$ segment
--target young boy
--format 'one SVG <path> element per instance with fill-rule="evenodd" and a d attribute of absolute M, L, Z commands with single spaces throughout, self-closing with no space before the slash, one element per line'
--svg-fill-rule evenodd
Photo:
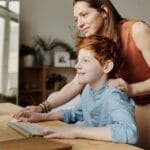
<path fill-rule="evenodd" d="M 122 143 L 135 144 L 137 141 L 137 129 L 134 117 L 134 104 L 133 100 L 128 98 L 125 94 L 119 90 L 115 88 L 108 88 L 106 85 L 107 80 L 115 76 L 116 69 L 119 63 L 119 51 L 115 43 L 111 40 L 105 37 L 95 35 L 87 37 L 79 37 L 76 46 L 78 54 L 78 61 L 75 67 L 77 72 L 76 80 L 81 83 L 86 84 L 86 85 L 82 92 L 81 97 L 81 104 L 77 108 L 68 110 L 64 110 L 59 112 L 51 112 L 47 114 L 35 113 L 29 113 L 24 114 L 25 118 L 20 118 L 21 121 L 26 121 L 35 122 L 45 120 L 61 120 L 67 123 L 74 123 L 78 121 L 83 121 L 85 126 L 79 127 L 62 128 L 60 127 L 51 127 L 43 129 L 41 134 L 48 138 L 81 138 L 110 141 Z"/>

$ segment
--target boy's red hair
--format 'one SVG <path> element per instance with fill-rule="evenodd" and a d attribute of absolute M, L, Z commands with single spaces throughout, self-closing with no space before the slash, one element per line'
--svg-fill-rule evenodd
<path fill-rule="evenodd" d="M 115 74 L 119 66 L 118 66 L 120 63 L 120 51 L 117 47 L 116 43 L 114 42 L 110 39 L 106 37 L 95 35 L 91 35 L 93 36 L 85 37 L 78 37 L 76 43 L 76 48 L 78 53 L 81 50 L 79 49 L 84 49 L 82 48 L 89 50 L 93 53 L 95 58 L 102 64 L 107 60 L 112 60 L 114 64 L 114 68 L 112 70 L 109 74 L 109 78 L 111 78 L 115 77 Z"/>

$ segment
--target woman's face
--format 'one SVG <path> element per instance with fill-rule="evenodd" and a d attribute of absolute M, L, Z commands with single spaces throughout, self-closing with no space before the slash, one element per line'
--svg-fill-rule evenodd
<path fill-rule="evenodd" d="M 89 7 L 89 4 L 85 2 L 81 1 L 77 2 L 74 6 L 74 17 L 77 24 L 78 29 L 86 36 L 89 36 L 95 34 L 102 34 L 104 26 L 104 19 L 101 13 L 96 10 L 96 9 Z"/>

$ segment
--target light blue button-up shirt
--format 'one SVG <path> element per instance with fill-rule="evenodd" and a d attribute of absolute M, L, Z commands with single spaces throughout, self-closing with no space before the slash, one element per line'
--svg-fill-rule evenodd
<path fill-rule="evenodd" d="M 69 123 L 74 123 L 78 121 L 84 121 L 84 125 L 90 127 L 108 127 L 110 131 L 112 139 L 113 142 L 126 143 L 130 144 L 134 144 L 137 142 L 138 136 L 137 129 L 135 121 L 134 112 L 134 107 L 135 105 L 132 99 L 129 99 L 126 95 L 126 94 L 115 88 L 108 88 L 105 86 L 96 91 L 92 90 L 88 84 L 84 89 L 81 96 L 81 103 L 74 109 L 67 110 L 63 110 L 64 118 L 64 122 Z"/>

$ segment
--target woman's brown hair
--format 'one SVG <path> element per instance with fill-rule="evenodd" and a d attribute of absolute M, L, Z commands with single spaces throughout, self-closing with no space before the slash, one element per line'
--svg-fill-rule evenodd
<path fill-rule="evenodd" d="M 107 60 L 112 60 L 114 64 L 114 66 L 112 70 L 108 75 L 108 78 L 114 78 L 118 69 L 120 62 L 120 51 L 117 46 L 116 43 L 109 38 L 97 35 L 92 35 L 88 37 L 77 37 L 76 43 L 76 47 L 77 53 L 81 50 L 79 49 L 83 49 L 83 48 L 92 52 L 95 58 L 99 61 L 102 66 L 103 64 Z"/>

